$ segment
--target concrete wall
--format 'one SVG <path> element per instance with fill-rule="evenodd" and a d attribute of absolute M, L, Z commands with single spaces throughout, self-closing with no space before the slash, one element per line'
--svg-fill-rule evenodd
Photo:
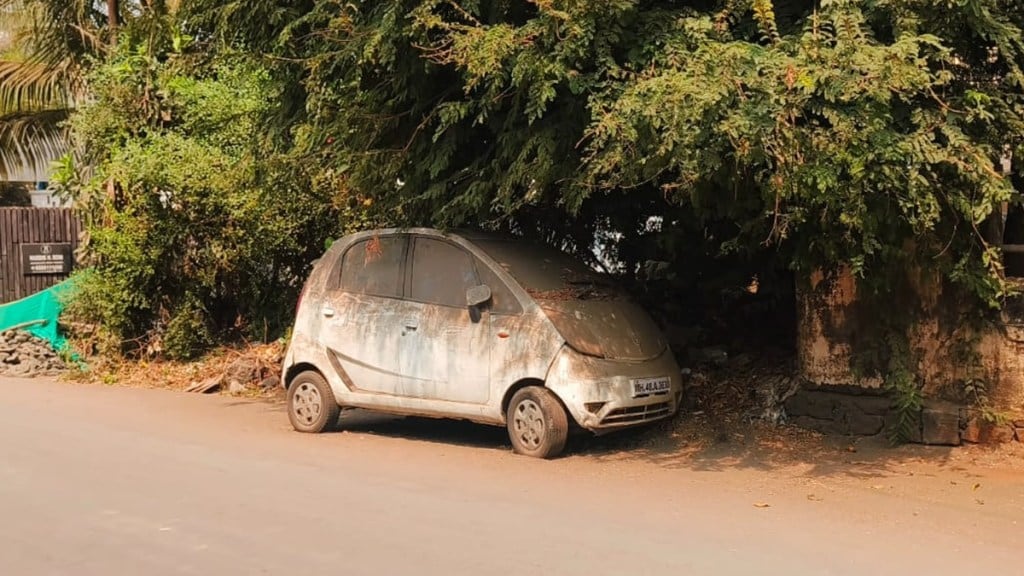
<path fill-rule="evenodd" d="M 880 389 L 882 382 L 877 378 L 862 378 L 854 374 L 851 368 L 851 361 L 854 348 L 859 341 L 860 324 L 868 319 L 859 318 L 854 308 L 857 301 L 855 281 L 851 275 L 844 271 L 835 277 L 828 279 L 820 272 L 813 272 L 808 285 L 798 285 L 797 291 L 798 307 L 797 349 L 799 370 L 806 380 L 820 386 L 855 386 L 871 389 Z"/>
<path fill-rule="evenodd" d="M 964 309 L 950 295 L 942 293 L 940 278 L 921 275 L 911 279 L 909 296 L 904 291 L 903 302 L 894 302 L 915 319 L 909 333 L 912 362 L 922 386 L 922 394 L 932 404 L 943 402 L 968 408 L 976 399 L 965 382 L 981 382 L 977 390 L 984 393 L 990 408 L 1010 416 L 1024 415 L 1024 313 L 1014 314 L 1012 308 L 1024 309 L 1020 302 L 1010 302 L 1001 320 L 985 322 L 980 329 L 962 319 L 978 312 Z M 883 396 L 882 379 L 855 374 L 851 360 L 857 351 L 882 344 L 868 339 L 878 337 L 871 329 L 884 311 L 868 310 L 858 298 L 855 280 L 848 272 L 843 271 L 831 278 L 816 272 L 798 292 L 798 366 L 811 398 L 796 399 L 792 406 L 800 417 L 824 420 L 830 409 L 841 430 L 847 420 L 856 420 L 856 410 L 850 411 L 835 395 L 874 397 Z M 847 427 L 850 433 L 864 433 L 865 427 Z M 873 411 L 878 401 L 870 400 Z"/>

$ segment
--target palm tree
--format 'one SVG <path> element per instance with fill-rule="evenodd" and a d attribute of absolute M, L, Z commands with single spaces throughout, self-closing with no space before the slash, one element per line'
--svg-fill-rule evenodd
<path fill-rule="evenodd" d="M 0 0 L 0 177 L 6 178 L 7 174 L 18 167 L 43 168 L 47 162 L 69 150 L 68 135 L 64 122 L 75 106 L 85 98 L 84 66 L 89 56 L 102 54 L 116 32 L 118 0 L 108 0 L 105 5 L 86 0 Z"/>

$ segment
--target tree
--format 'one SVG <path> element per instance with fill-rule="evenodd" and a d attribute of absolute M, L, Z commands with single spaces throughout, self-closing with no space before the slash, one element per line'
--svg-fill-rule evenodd
<path fill-rule="evenodd" d="M 1024 133 L 1021 115 L 1022 17 L 1012 0 L 965 0 L 950 7 L 935 0 L 831 1 L 705 0 L 389 0 L 358 2 L 327 0 L 228 2 L 193 0 L 160 20 L 198 43 L 188 52 L 193 63 L 210 54 L 242 54 L 268 75 L 268 90 L 277 97 L 260 111 L 268 148 L 341 215 L 341 230 L 384 224 L 471 225 L 507 229 L 590 255 L 595 237 L 603 237 L 631 277 L 646 259 L 668 260 L 697 289 L 711 284 L 708 273 L 732 286 L 767 267 L 806 270 L 848 266 L 880 293 L 913 263 L 938 271 L 983 303 L 997 304 L 1004 291 L 997 248 L 980 231 L 995 206 L 1017 198 L 1010 181 L 994 168 L 1007 149 L 1019 152 Z M 137 23 L 122 26 L 122 38 L 143 28 Z M 159 12 L 147 3 L 142 15 Z"/>
<path fill-rule="evenodd" d="M 79 321 L 99 325 L 99 349 L 108 354 L 165 354 L 174 358 L 188 358 L 227 338 L 275 339 L 287 326 L 304 273 L 319 254 L 337 218 L 329 199 L 312 194 L 300 165 L 277 150 L 260 128 L 281 94 L 264 67 L 247 55 L 227 52 L 212 56 L 201 47 L 192 46 L 171 20 L 160 19 L 163 25 L 137 18 L 124 29 L 120 43 L 87 76 L 92 98 L 70 116 L 71 137 L 89 166 L 68 165 L 54 180 L 59 189 L 68 193 L 87 218 L 89 268 L 76 276 L 76 294 L 65 313 Z M 140 25 L 148 26 L 148 33 L 137 32 Z"/>
<path fill-rule="evenodd" d="M 631 233 L 650 217 L 684 206 L 702 222 L 722 221 L 732 231 L 716 238 L 719 249 L 755 251 L 772 246 L 793 267 L 807 269 L 849 263 L 859 276 L 881 278 L 904 267 L 908 241 L 917 247 L 915 258 L 933 263 L 985 301 L 994 302 L 1002 292 L 997 250 L 976 231 L 993 208 L 1013 196 L 1012 186 L 995 168 L 1005 146 L 1020 147 L 1021 17 L 1009 1 L 969 0 L 941 10 L 928 0 L 875 3 L 839 0 L 821 3 L 735 0 L 719 4 L 633 1 L 462 2 L 433 0 L 360 3 L 319 1 L 306 16 L 276 32 L 281 43 L 302 58 L 307 115 L 298 127 L 299 145 L 319 165 L 326 182 L 372 200 L 382 217 L 400 223 L 463 224 L 469 222 L 517 227 L 539 215 L 565 232 L 565 215 L 584 218 L 580 239 L 605 226 Z"/>
<path fill-rule="evenodd" d="M 80 0 L 0 0 L 0 147 L 0 175 L 17 166 L 42 168 L 47 161 L 61 155 L 68 150 L 67 134 L 63 124 L 71 110 L 86 97 L 84 71 L 89 59 L 102 55 L 110 32 L 106 28 L 108 23 L 116 20 L 115 12 L 105 13 L 97 9 L 93 3 Z M 117 10 L 117 1 L 108 3 L 109 10 Z"/>

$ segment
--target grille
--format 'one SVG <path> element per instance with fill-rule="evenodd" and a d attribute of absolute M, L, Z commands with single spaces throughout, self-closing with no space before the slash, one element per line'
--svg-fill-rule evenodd
<path fill-rule="evenodd" d="M 611 411 L 602 421 L 602 425 L 615 425 L 642 422 L 659 418 L 669 415 L 671 408 L 670 402 L 663 402 L 639 406 L 621 408 Z"/>

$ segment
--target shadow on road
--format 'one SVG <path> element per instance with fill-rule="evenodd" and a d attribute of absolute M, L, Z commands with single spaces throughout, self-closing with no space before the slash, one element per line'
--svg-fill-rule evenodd
<path fill-rule="evenodd" d="M 457 445 L 485 449 L 509 451 L 511 447 L 504 428 L 454 420 L 394 416 L 356 409 L 343 411 L 336 430 L 340 432 L 362 433 L 436 443 Z"/>
<path fill-rule="evenodd" d="M 829 437 L 790 426 L 772 426 L 753 422 L 740 427 L 713 423 L 699 417 L 683 416 L 648 428 L 630 430 L 598 437 L 582 434 L 571 437 L 565 457 L 620 462 L 643 461 L 667 468 L 714 472 L 732 469 L 770 471 L 790 470 L 802 476 L 821 477 L 844 476 L 854 478 L 876 478 L 906 473 L 901 467 L 913 462 L 926 461 L 938 466 L 949 465 L 953 448 L 910 445 L 892 447 L 884 438 Z M 358 433 L 497 451 L 511 451 L 504 428 L 461 421 L 384 415 L 361 410 L 343 412 L 338 432 Z"/>
<path fill-rule="evenodd" d="M 637 459 L 654 463 L 662 467 L 714 472 L 741 469 L 771 472 L 788 471 L 803 477 L 830 477 L 875 478 L 906 474 L 905 465 L 926 461 L 935 466 L 952 466 L 951 456 L 955 449 L 950 447 L 911 445 L 893 446 L 883 437 L 857 437 L 827 436 L 787 425 L 774 426 L 761 422 L 714 422 L 702 416 L 683 415 L 678 418 L 649 428 L 588 440 L 577 454 L 601 460 L 618 461 Z"/>

